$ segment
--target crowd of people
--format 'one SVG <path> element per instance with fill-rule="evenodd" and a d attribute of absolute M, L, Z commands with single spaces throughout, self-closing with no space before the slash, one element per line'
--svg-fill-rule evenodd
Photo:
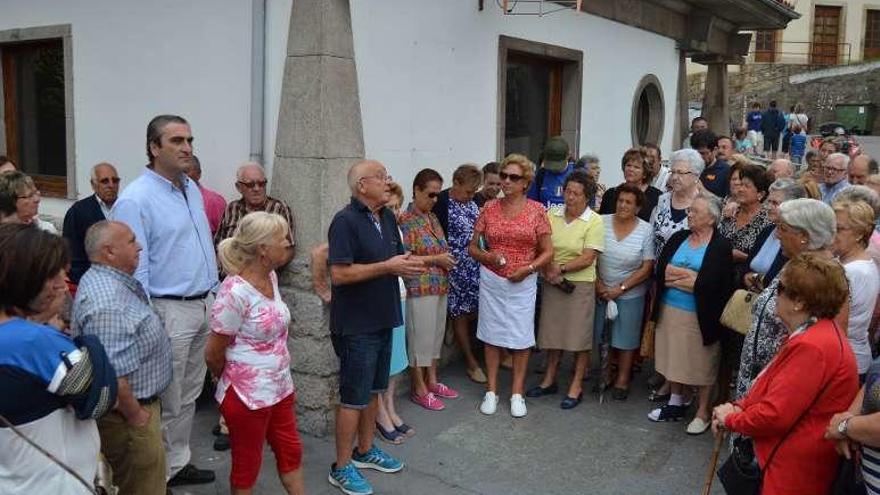
<path fill-rule="evenodd" d="M 395 389 L 403 371 L 409 370 L 409 401 L 431 411 L 443 411 L 463 395 L 441 380 L 440 358 L 447 332 L 461 351 L 469 380 L 486 386 L 478 411 L 493 416 L 503 401 L 514 419 L 528 415 L 527 401 L 556 396 L 565 411 L 582 404 L 585 384 L 617 401 L 628 401 L 634 370 L 653 359 L 650 422 L 687 421 L 686 434 L 725 430 L 753 442 L 757 463 L 764 471 L 764 493 L 827 493 L 841 458 L 858 452 L 869 493 L 880 493 L 880 404 L 880 360 L 876 361 L 880 287 L 880 174 L 872 157 L 841 154 L 832 139 L 806 155 L 806 163 L 778 157 L 765 167 L 742 152 L 740 137 L 717 136 L 696 118 L 687 145 L 664 160 L 656 144 L 625 150 L 620 161 L 622 184 L 603 186 L 599 161 L 592 153 L 575 159 L 563 137 L 549 138 L 538 164 L 515 152 L 497 163 L 459 165 L 448 184 L 434 168 L 417 171 L 408 196 L 378 160 L 363 160 L 352 165 L 346 178 L 352 198 L 332 219 L 326 244 L 310 247 L 314 290 L 330 307 L 330 336 L 339 360 L 339 405 L 336 415 L 336 455 L 327 480 L 347 494 L 373 493 L 361 469 L 398 473 L 405 463 L 374 443 L 402 444 L 417 433 L 397 412 Z M 0 493 L 88 493 L 106 461 L 121 493 L 165 494 L 173 486 L 214 481 L 214 472 L 194 466 L 190 442 L 196 400 L 210 375 L 221 418 L 215 430 L 217 450 L 231 449 L 231 493 L 250 494 L 259 476 L 265 442 L 271 446 L 285 492 L 305 494 L 288 336 L 292 316 L 280 293 L 278 273 L 294 258 L 296 224 L 292 208 L 267 194 L 267 179 L 261 165 L 247 162 L 236 171 L 235 186 L 241 197 L 231 202 L 201 185 L 201 165 L 193 154 L 193 131 L 183 117 L 160 114 L 146 126 L 147 168 L 124 186 L 113 164 L 100 162 L 90 172 L 94 194 L 75 203 L 66 214 L 61 233 L 37 215 L 41 196 L 33 180 L 0 156 L 0 328 L 0 389 L 21 399 L 0 404 L 0 438 L 13 447 L 0 452 Z M 728 309 L 740 300 L 750 301 L 742 329 L 727 322 Z M 534 351 L 540 351 L 541 379 L 528 384 L 527 371 Z M 48 449 L 58 465 L 18 441 L 21 434 Z M 573 354 L 571 379 L 560 389 L 563 353 Z M 499 390 L 501 368 L 512 370 L 510 390 Z"/>

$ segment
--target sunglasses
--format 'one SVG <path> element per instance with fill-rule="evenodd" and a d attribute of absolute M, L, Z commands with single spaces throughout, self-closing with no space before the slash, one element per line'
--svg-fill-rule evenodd
<path fill-rule="evenodd" d="M 427 193 L 428 198 L 433 199 L 434 199 L 438 198 L 439 194 L 440 193 L 434 192 L 429 192 L 431 193 Z"/>
<path fill-rule="evenodd" d="M 510 179 L 511 182 L 516 182 L 524 179 L 524 175 L 512 174 L 508 174 L 504 172 L 500 172 L 499 174 L 499 178 L 503 181 Z"/>
<path fill-rule="evenodd" d="M 781 281 L 777 284 L 777 293 L 781 295 L 790 295 L 790 293 L 786 285 Z"/>
<path fill-rule="evenodd" d="M 238 181 L 237 184 L 249 189 L 265 188 L 267 184 L 268 180 L 262 180 L 260 181 L 256 181 L 248 182 Z"/>
<path fill-rule="evenodd" d="M 98 182 L 102 184 L 107 185 L 111 183 L 115 184 L 119 184 L 121 181 L 121 179 L 117 177 L 107 177 L 100 179 Z"/>

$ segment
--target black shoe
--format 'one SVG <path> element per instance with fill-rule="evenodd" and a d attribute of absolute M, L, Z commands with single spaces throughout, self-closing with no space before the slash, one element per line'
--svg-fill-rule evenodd
<path fill-rule="evenodd" d="M 650 412 L 648 417 L 651 421 L 660 422 L 679 421 L 684 418 L 687 408 L 687 407 L 667 404 Z"/>
<path fill-rule="evenodd" d="M 212 430 L 212 434 L 215 436 L 217 436 L 221 434 L 221 427 L 219 423 L 218 424 L 214 426 Z"/>
<path fill-rule="evenodd" d="M 572 409 L 581 403 L 583 395 L 581 392 L 576 398 L 574 398 L 567 396 L 563 399 L 560 405 L 561 409 L 566 409 L 564 410 Z"/>
<path fill-rule="evenodd" d="M 229 435 L 224 434 L 218 434 L 215 439 L 213 445 L 213 449 L 216 451 L 225 451 L 231 448 Z"/>
<path fill-rule="evenodd" d="M 612 398 L 617 401 L 625 401 L 628 396 L 628 390 L 623 388 L 613 387 L 612 390 Z"/>
<path fill-rule="evenodd" d="M 558 393 L 558 384 L 553 384 L 545 388 L 540 386 L 536 386 L 530 389 L 526 393 L 526 397 L 532 398 L 536 398 L 549 395 L 553 395 Z"/>
<path fill-rule="evenodd" d="M 211 470 L 204 470 L 196 468 L 193 464 L 187 464 L 173 477 L 168 481 L 167 485 L 172 487 L 174 486 L 212 483 L 215 479 L 215 473 Z"/>

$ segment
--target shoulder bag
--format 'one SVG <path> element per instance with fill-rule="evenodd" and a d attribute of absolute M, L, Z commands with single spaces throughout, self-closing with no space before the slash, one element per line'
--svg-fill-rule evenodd
<path fill-rule="evenodd" d="M 753 316 L 755 301 L 758 295 L 753 292 L 742 289 L 737 289 L 727 302 L 723 310 L 720 321 L 723 325 L 738 333 L 743 335 L 747 334 L 750 328 Z"/>

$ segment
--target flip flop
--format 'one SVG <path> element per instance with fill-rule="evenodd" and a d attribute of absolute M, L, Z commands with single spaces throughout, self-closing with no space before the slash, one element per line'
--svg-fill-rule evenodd
<path fill-rule="evenodd" d="M 403 444 L 404 436 L 401 432 L 396 429 L 386 430 L 384 428 L 381 424 L 377 422 L 376 425 L 376 430 L 379 435 L 380 439 L 388 443 L 396 445 Z"/>
<path fill-rule="evenodd" d="M 403 423 L 400 425 L 395 426 L 395 430 L 401 434 L 407 437 L 411 437 L 415 435 L 415 430 L 407 424 Z"/>

